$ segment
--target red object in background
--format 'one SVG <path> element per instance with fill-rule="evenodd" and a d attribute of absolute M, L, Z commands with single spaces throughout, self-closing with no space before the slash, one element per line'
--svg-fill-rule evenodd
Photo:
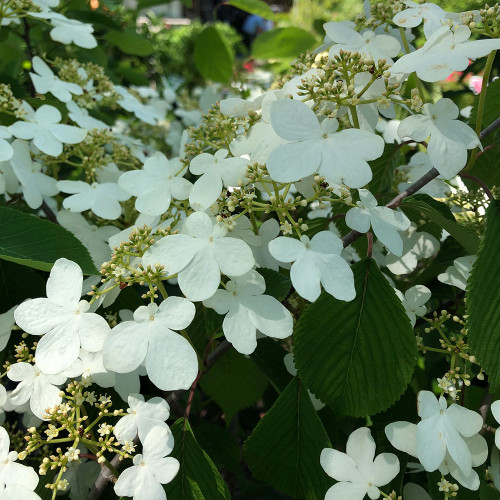
<path fill-rule="evenodd" d="M 251 60 L 244 63 L 244 69 L 249 72 L 251 73 L 252 72 L 255 70 L 255 64 L 254 60 Z"/>

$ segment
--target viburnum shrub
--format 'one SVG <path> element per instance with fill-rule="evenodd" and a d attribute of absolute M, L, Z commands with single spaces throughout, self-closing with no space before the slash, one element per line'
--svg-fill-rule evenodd
<path fill-rule="evenodd" d="M 453 14 L 434 4 L 394 0 L 374 3 L 352 22 L 327 22 L 323 46 L 301 55 L 266 92 L 250 84 L 251 98 L 218 84 L 190 90 L 170 74 L 151 86 L 127 87 L 93 61 L 100 48 L 91 24 L 75 18 L 56 0 L 0 0 L 0 38 L 25 45 L 13 78 L 0 84 L 0 246 L 2 382 L 0 386 L 0 499 L 83 498 L 185 499 L 282 498 L 341 500 L 478 498 L 484 500 L 500 497 L 500 439 L 495 426 L 500 422 L 500 232 L 499 169 L 500 89 L 494 57 L 500 46 L 500 6 Z M 469 67 L 482 78 L 480 93 L 458 90 L 442 80 Z M 133 31 L 112 31 L 97 38 L 137 52 L 146 41 Z M 209 26 L 207 41 L 219 35 Z M 31 42 L 34 35 L 45 42 L 38 47 Z M 254 0 L 246 9 L 265 8 Z"/>

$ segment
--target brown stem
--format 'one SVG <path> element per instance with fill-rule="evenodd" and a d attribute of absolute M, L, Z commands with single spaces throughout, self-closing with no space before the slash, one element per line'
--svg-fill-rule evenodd
<path fill-rule="evenodd" d="M 478 138 L 482 139 L 497 129 L 500 128 L 500 117 L 498 117 L 498 118 L 483 130 Z"/>
<path fill-rule="evenodd" d="M 57 218 L 55 214 L 45 201 L 44 200 L 40 208 L 45 214 L 47 218 L 47 219 L 56 224 L 59 224 L 57 220 Z"/>
<path fill-rule="evenodd" d="M 370 260 L 372 258 L 373 246 L 373 235 L 372 231 L 369 231 L 366 233 L 368 245 L 367 252 L 367 256 Z"/>

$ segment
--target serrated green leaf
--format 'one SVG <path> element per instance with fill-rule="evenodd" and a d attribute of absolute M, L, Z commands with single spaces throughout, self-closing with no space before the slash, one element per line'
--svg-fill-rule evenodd
<path fill-rule="evenodd" d="M 309 33 L 301 28 L 293 27 L 287 27 L 283 28 L 277 28 L 260 34 L 256 39 L 252 47 L 252 57 L 259 59 L 292 59 L 309 49 L 316 44 L 316 39 Z"/>
<path fill-rule="evenodd" d="M 208 26 L 200 33 L 196 39 L 194 49 L 194 60 L 196 68 L 205 79 L 225 83 L 230 81 L 232 77 L 234 57 L 229 45 L 223 35 L 213 26 Z"/>
<path fill-rule="evenodd" d="M 59 258 L 64 257 L 77 263 L 82 269 L 85 274 L 98 274 L 88 251 L 76 237 L 64 228 L 47 220 L 9 208 L 0 207 L 0 258 L 12 262 L 40 270 L 49 271 L 54 263 Z"/>
<path fill-rule="evenodd" d="M 369 162 L 371 168 L 373 173 L 373 178 L 369 184 L 369 188 L 373 193 L 378 194 L 384 193 L 390 191 L 394 175 L 394 171 L 399 164 L 400 156 L 400 146 L 393 144 L 387 144 L 382 156 L 376 160 Z"/>
<path fill-rule="evenodd" d="M 412 197 L 407 197 L 403 202 L 401 207 L 406 214 L 407 209 L 417 211 L 437 224 L 444 229 L 464 247 L 469 254 L 475 254 L 479 247 L 479 239 L 475 232 L 467 227 L 460 225 L 460 224 L 445 217 L 433 207 L 426 203 Z"/>
<path fill-rule="evenodd" d="M 269 5 L 261 0 L 228 0 L 227 4 L 249 13 L 254 14 L 263 18 L 268 19 L 274 19 L 274 14 Z"/>
<path fill-rule="evenodd" d="M 339 415 L 366 416 L 385 410 L 401 396 L 411 378 L 417 358 L 416 342 L 412 327 L 400 301 L 374 261 L 370 259 L 365 259 L 352 266 L 357 297 L 350 302 L 339 301 L 324 291 L 317 301 L 310 305 L 297 323 L 294 334 L 294 360 L 298 373 L 313 393 Z"/>
<path fill-rule="evenodd" d="M 140 56 L 150 56 L 154 51 L 154 47 L 145 37 L 139 34 L 134 29 L 129 29 L 124 31 L 112 30 L 108 31 L 104 37 L 108 42 L 117 47 L 126 54 Z"/>
<path fill-rule="evenodd" d="M 180 464 L 180 469 L 176 477 L 165 488 L 168 500 L 226 500 L 231 498 L 227 486 L 210 457 L 199 445 L 187 420 L 180 418 L 171 426 L 175 441 L 175 446 L 171 456 L 177 459 Z"/>
<path fill-rule="evenodd" d="M 268 384 L 266 379 L 261 373 L 253 361 L 237 352 L 236 350 L 232 349 L 224 354 L 200 381 L 200 386 L 222 409 L 225 415 L 226 423 L 229 424 L 235 413 L 254 404 L 257 400 L 261 398 Z"/>
<path fill-rule="evenodd" d="M 267 483 L 296 499 L 322 500 L 331 482 L 318 461 L 323 448 L 331 447 L 327 434 L 310 400 L 307 390 L 301 382 L 295 377 L 276 401 L 272 407 L 260 421 L 244 444 L 243 450 L 246 461 L 254 477 Z"/>
<path fill-rule="evenodd" d="M 491 202 L 486 214 L 486 226 L 483 239 L 478 254 L 477 259 L 473 265 L 466 292 L 468 339 L 473 353 L 488 375 L 490 383 L 496 387 L 500 386 L 500 345 L 498 341 L 500 334 L 500 288 L 497 283 L 500 275 L 500 263 L 498 252 L 500 245 L 500 201 L 496 200 Z"/>
<path fill-rule="evenodd" d="M 266 289 L 265 294 L 271 296 L 275 298 L 281 302 L 286 298 L 292 286 L 291 281 L 289 277 L 282 274 L 271 269 L 265 268 L 258 268 L 257 270 L 264 278 L 266 285 Z"/>

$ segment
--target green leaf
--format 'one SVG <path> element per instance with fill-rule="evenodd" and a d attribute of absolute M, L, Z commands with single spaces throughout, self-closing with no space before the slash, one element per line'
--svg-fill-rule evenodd
<path fill-rule="evenodd" d="M 286 298 L 292 286 L 291 281 L 289 277 L 282 274 L 273 270 L 266 268 L 258 268 L 257 270 L 264 278 L 266 285 L 266 289 L 265 294 L 271 296 L 275 298 L 281 302 Z"/>
<path fill-rule="evenodd" d="M 150 56 L 154 51 L 154 47 L 145 37 L 139 34 L 134 29 L 128 29 L 124 31 L 110 30 L 104 37 L 108 42 L 117 47 L 126 54 L 140 56 Z"/>
<path fill-rule="evenodd" d="M 274 14 L 269 5 L 261 0 L 228 0 L 227 4 L 249 13 L 254 14 L 263 18 L 268 19 L 274 19 Z"/>
<path fill-rule="evenodd" d="M 500 386 L 500 344 L 498 340 L 500 336 L 500 289 L 497 279 L 500 275 L 500 261 L 498 255 L 498 250 L 500 246 L 500 201 L 496 200 L 491 202 L 486 214 L 486 226 L 483 239 L 469 279 L 466 294 L 468 339 L 473 353 L 488 375 L 490 383 L 496 387 Z"/>
<path fill-rule="evenodd" d="M 250 359 L 240 354 L 235 349 L 229 349 L 216 363 L 200 380 L 201 387 L 222 409 L 225 415 L 225 420 L 228 425 L 235 413 L 254 404 L 257 400 L 261 398 L 267 386 L 267 380 L 260 372 L 254 362 Z"/>
<path fill-rule="evenodd" d="M 9 208 L 0 207 L 0 258 L 39 270 L 49 271 L 56 260 L 63 257 L 78 263 L 85 274 L 98 274 L 87 250 L 75 236 L 62 227 L 47 220 Z"/>
<path fill-rule="evenodd" d="M 408 209 L 411 211 L 416 211 L 437 224 L 444 229 L 464 247 L 469 254 L 475 254 L 479 247 L 479 239 L 475 232 L 467 227 L 461 225 L 445 217 L 439 212 L 428 204 L 413 197 L 409 197 L 404 200 L 401 207 L 405 213 Z"/>
<path fill-rule="evenodd" d="M 339 301 L 324 291 L 317 301 L 310 305 L 297 323 L 294 335 L 294 360 L 299 374 L 313 393 L 330 407 L 337 415 L 367 416 L 387 409 L 401 396 L 411 378 L 417 358 L 416 342 L 410 322 L 398 297 L 373 260 L 365 259 L 352 266 L 357 297 L 350 302 Z"/>
<path fill-rule="evenodd" d="M 233 67 L 234 57 L 229 45 L 220 31 L 213 26 L 208 26 L 200 33 L 196 39 L 194 47 L 194 60 L 196 68 L 205 79 L 225 83 L 230 81 L 233 74 Z"/>
<path fill-rule="evenodd" d="M 485 128 L 498 118 L 500 114 L 500 80 L 497 79 L 489 83 L 487 88 L 486 97 L 481 125 L 483 130 Z M 470 125 L 475 128 L 480 95 L 476 95 L 471 113 Z"/>
<path fill-rule="evenodd" d="M 384 193 L 390 191 L 396 167 L 401 163 L 399 162 L 400 156 L 400 146 L 393 144 L 388 144 L 385 149 L 384 154 L 376 160 L 369 162 L 373 173 L 372 181 L 369 183 L 369 187 L 372 192 L 376 194 Z"/>
<path fill-rule="evenodd" d="M 309 49 L 316 44 L 316 39 L 309 33 L 301 28 L 293 27 L 287 27 L 285 28 L 277 28 L 263 33 L 258 36 L 255 41 L 252 48 L 252 57 L 259 59 L 292 59 Z"/>
<path fill-rule="evenodd" d="M 223 467 L 236 474 L 240 466 L 240 448 L 234 437 L 230 433 L 229 429 L 213 424 L 203 424 L 196 429 L 196 434 L 198 442 L 203 449 L 211 456 L 215 464 L 219 467 Z"/>
<path fill-rule="evenodd" d="M 491 188 L 494 186 L 500 186 L 500 147 L 497 143 L 494 147 L 484 151 L 477 159 L 470 173 L 483 181 L 487 186 Z M 477 183 L 469 179 L 464 178 L 463 181 L 470 189 L 481 189 Z"/>
<path fill-rule="evenodd" d="M 480 500 L 500 500 L 500 492 L 495 488 L 493 484 L 489 484 L 482 481 L 481 481 L 479 493 L 479 496 Z"/>
<path fill-rule="evenodd" d="M 180 463 L 180 469 L 173 481 L 165 486 L 166 493 L 169 500 L 224 500 L 231 499 L 227 486 L 210 457 L 199 445 L 187 420 L 180 418 L 171 427 L 175 442 L 175 446 L 171 456 L 177 459 Z"/>
<path fill-rule="evenodd" d="M 246 461 L 254 477 L 267 483 L 296 499 L 318 500 L 323 499 L 331 481 L 320 465 L 319 458 L 322 450 L 331 446 L 325 430 L 312 404 L 306 388 L 296 376 L 276 401 L 272 407 L 260 421 L 244 444 L 243 450 Z"/>

